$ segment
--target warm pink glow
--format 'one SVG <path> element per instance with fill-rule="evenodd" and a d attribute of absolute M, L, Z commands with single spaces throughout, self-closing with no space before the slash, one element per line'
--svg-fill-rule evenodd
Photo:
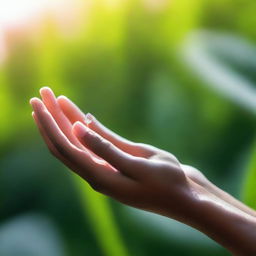
<path fill-rule="evenodd" d="M 6 51 L 5 46 L 4 37 L 0 29 L 0 65 L 4 60 L 6 55 Z"/>
<path fill-rule="evenodd" d="M 12 28 L 35 23 L 37 18 L 41 17 L 44 12 L 48 10 L 57 10 L 59 6 L 64 3 L 71 0 L 0 0 L 0 65 L 7 58 L 8 48 L 5 41 L 5 32 Z"/>
<path fill-rule="evenodd" d="M 45 21 L 44 17 L 54 17 L 56 22 L 59 26 L 60 31 L 65 33 L 77 31 L 75 28 L 79 29 L 78 23 L 81 19 L 81 6 L 85 5 L 86 2 L 90 3 L 94 0 L 86 0 L 85 3 L 80 0 L 0 0 L 0 65 L 8 56 L 8 44 L 5 39 L 9 31 L 19 31 L 19 29 L 29 28 L 37 29 L 38 24 L 40 28 L 41 21 Z M 83 12 L 83 20 L 85 14 Z M 89 9 L 90 5 L 89 7 L 85 9 Z"/>

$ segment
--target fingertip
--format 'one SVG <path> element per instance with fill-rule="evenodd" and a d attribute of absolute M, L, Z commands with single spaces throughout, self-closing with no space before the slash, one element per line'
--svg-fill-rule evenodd
<path fill-rule="evenodd" d="M 33 109 L 35 112 L 39 112 L 45 109 L 44 103 L 38 98 L 34 98 L 30 100 L 31 104 L 31 105 Z"/>
<path fill-rule="evenodd" d="M 88 132 L 88 128 L 79 121 L 78 121 L 76 122 L 75 122 L 72 128 L 72 132 L 75 133 L 73 134 L 79 138 L 83 138 Z"/>
<path fill-rule="evenodd" d="M 46 86 L 45 86 L 41 88 L 40 88 L 39 92 L 41 93 L 39 94 L 46 92 L 52 91 L 50 87 Z"/>
<path fill-rule="evenodd" d="M 36 98 L 37 97 L 34 97 L 30 99 L 29 102 L 31 104 L 32 106 L 32 104 Z"/>
<path fill-rule="evenodd" d="M 62 95 L 61 95 L 56 98 L 59 100 L 68 100 L 68 98 L 66 96 Z"/>
<path fill-rule="evenodd" d="M 41 102 L 42 101 L 38 98 L 36 97 L 32 97 L 34 98 L 31 98 L 29 102 L 32 106 L 36 104 Z"/>
<path fill-rule="evenodd" d="M 65 103 L 66 104 L 71 101 L 66 97 L 67 96 L 61 95 L 57 97 L 57 101 L 61 107 L 62 106 L 64 105 L 65 107 Z"/>
<path fill-rule="evenodd" d="M 40 94 L 43 99 L 45 99 L 49 97 L 55 98 L 55 97 L 54 93 L 52 89 L 48 87 L 44 87 L 40 89 Z"/>

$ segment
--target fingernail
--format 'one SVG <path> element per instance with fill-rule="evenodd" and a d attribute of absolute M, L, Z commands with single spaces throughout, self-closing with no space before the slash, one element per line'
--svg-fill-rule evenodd
<path fill-rule="evenodd" d="M 94 118 L 95 119 L 93 115 L 91 113 L 87 113 L 85 116 L 85 121 L 86 125 L 88 125 L 93 122 Z"/>
<path fill-rule="evenodd" d="M 73 126 L 73 130 L 76 136 L 79 137 L 84 137 L 89 131 L 89 129 L 84 125 L 80 122 L 76 122 Z"/>

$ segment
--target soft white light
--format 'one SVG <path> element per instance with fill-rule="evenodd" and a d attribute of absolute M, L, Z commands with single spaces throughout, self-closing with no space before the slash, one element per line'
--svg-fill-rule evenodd
<path fill-rule="evenodd" d="M 4 28 L 10 26 L 17 25 L 27 20 L 32 17 L 37 17 L 38 13 L 44 10 L 49 7 L 51 3 L 57 1 L 55 0 L 0 0 L 0 27 Z"/>

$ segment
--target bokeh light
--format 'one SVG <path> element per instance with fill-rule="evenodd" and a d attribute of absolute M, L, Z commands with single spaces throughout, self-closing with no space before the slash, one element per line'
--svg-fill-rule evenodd
<path fill-rule="evenodd" d="M 0 0 L 0 200 L 1 204 L 0 219 L 0 255 L 20 256 L 24 249 L 26 256 L 56 255 L 65 256 L 89 255 L 118 256 L 192 255 L 225 256 L 227 252 L 203 234 L 174 221 L 161 217 L 126 207 L 93 191 L 87 184 L 52 157 L 41 139 L 31 117 L 31 108 L 28 103 L 30 98 L 38 95 L 39 87 L 50 85 L 57 95 L 67 95 L 85 112 L 90 112 L 112 130 L 133 141 L 148 143 L 173 153 L 182 163 L 196 166 L 214 183 L 236 197 L 242 198 L 250 206 L 256 208 L 256 147 L 255 142 L 256 48 L 256 7 L 255 0 L 220 0 L 17 0 Z M 32 247 L 34 254 L 26 253 Z"/>

